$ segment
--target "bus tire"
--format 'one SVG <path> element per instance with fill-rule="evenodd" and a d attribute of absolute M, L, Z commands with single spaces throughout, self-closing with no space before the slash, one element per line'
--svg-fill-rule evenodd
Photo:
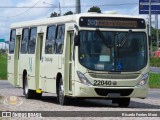
<path fill-rule="evenodd" d="M 58 89 L 57 93 L 58 91 L 57 95 L 57 99 L 59 104 L 62 105 L 66 105 L 68 101 L 67 102 L 67 98 L 64 94 L 64 87 L 63 83 L 62 78 L 61 78 L 58 85 Z"/>
<path fill-rule="evenodd" d="M 27 76 L 26 74 L 24 77 L 24 94 L 26 99 L 32 99 L 34 95 L 34 90 L 30 90 L 28 87 L 28 83 Z"/>
<path fill-rule="evenodd" d="M 34 98 L 37 99 L 41 99 L 42 97 L 42 93 L 36 93 L 35 91 L 35 95 Z"/>
<path fill-rule="evenodd" d="M 119 98 L 121 99 L 118 99 L 118 102 L 117 100 L 119 107 L 128 107 L 130 103 L 130 98 Z"/>

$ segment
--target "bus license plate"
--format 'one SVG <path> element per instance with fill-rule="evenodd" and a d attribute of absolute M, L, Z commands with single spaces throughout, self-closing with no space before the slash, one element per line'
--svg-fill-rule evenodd
<path fill-rule="evenodd" d="M 108 97 L 120 97 L 120 93 L 108 93 Z"/>

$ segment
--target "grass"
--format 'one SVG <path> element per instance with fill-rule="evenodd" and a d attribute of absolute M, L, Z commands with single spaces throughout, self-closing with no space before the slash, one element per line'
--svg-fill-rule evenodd
<path fill-rule="evenodd" d="M 7 79 L 7 55 L 5 54 L 0 53 L 0 79 L 5 80 Z"/>
<path fill-rule="evenodd" d="M 160 67 L 160 58 L 154 58 L 154 57 L 150 59 L 150 66 L 155 67 Z"/>
<path fill-rule="evenodd" d="M 150 73 L 149 82 L 149 87 L 152 88 L 160 88 L 160 74 L 152 73 Z"/>

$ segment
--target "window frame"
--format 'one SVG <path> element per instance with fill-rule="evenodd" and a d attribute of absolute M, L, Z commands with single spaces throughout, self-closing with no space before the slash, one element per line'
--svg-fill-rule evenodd
<path fill-rule="evenodd" d="M 64 26 L 64 34 L 63 37 L 64 35 L 63 41 L 63 45 L 62 43 L 63 47 L 61 51 L 63 52 L 58 52 L 57 49 L 59 45 L 57 46 L 55 54 L 63 54 L 64 48 L 65 35 L 65 26 L 66 28 L 65 24 L 57 24 L 56 33 L 56 37 L 55 41 L 57 44 L 57 40 L 61 40 L 56 38 L 58 38 L 58 30 L 59 26 Z"/>
<path fill-rule="evenodd" d="M 14 49 L 15 49 L 15 45 L 16 35 L 16 29 L 11 29 L 10 34 L 9 49 L 9 54 L 14 54 L 15 50 Z M 15 32 L 15 39 L 13 43 L 14 43 L 13 47 L 13 52 L 10 51 L 10 43 L 12 38 L 12 34 L 14 30 Z"/>
<path fill-rule="evenodd" d="M 27 49 L 26 53 L 23 52 L 23 53 L 22 52 L 22 43 L 24 36 L 24 32 L 27 28 L 28 31 L 28 41 L 26 41 L 29 42 L 30 29 L 31 28 L 27 27 L 25 28 L 23 28 L 22 33 L 21 46 L 21 52 L 20 50 L 21 54 L 25 54 L 29 53 L 28 52 L 28 43 L 27 44 Z"/>
<path fill-rule="evenodd" d="M 37 38 L 37 26 L 33 27 L 30 27 L 29 31 L 29 35 L 28 46 L 28 50 L 27 48 L 28 54 L 35 54 L 36 50 L 36 46 Z M 29 46 L 31 35 L 32 28 L 33 29 L 36 28 L 36 35 L 35 44 L 34 48 L 35 46 L 34 53 L 30 53 L 29 50 Z"/>
<path fill-rule="evenodd" d="M 55 37 L 54 35 L 55 38 L 54 38 L 56 43 L 56 36 L 57 31 L 56 33 L 57 29 L 57 25 L 54 24 L 52 25 L 47 26 L 47 29 L 45 42 L 45 54 L 53 54 L 57 51 L 53 50 L 55 51 L 52 51 L 52 53 L 47 53 L 46 50 L 46 42 L 48 39 L 49 28 L 51 27 L 55 27 L 55 32 L 54 30 L 55 34 Z M 55 49 L 54 47 L 53 49 Z M 54 44 L 55 44 L 55 43 L 54 42 Z"/>

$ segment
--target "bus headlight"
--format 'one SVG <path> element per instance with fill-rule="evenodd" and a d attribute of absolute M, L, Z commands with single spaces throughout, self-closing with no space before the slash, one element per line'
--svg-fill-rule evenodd
<path fill-rule="evenodd" d="M 142 79 L 138 82 L 137 86 L 140 86 L 138 87 L 145 85 L 149 76 L 148 72 L 147 74 L 143 75 Z"/>
<path fill-rule="evenodd" d="M 89 86 L 92 85 L 90 81 L 84 76 L 84 74 L 79 71 L 77 71 L 78 76 L 81 82 L 84 84 Z"/>

